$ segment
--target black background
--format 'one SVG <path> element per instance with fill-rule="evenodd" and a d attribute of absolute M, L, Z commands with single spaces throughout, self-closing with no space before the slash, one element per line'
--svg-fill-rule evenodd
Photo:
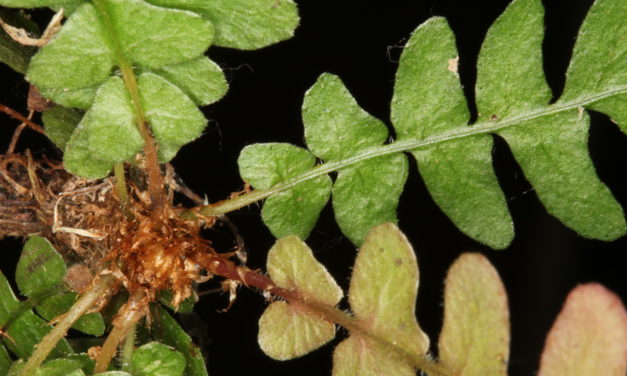
<path fill-rule="evenodd" d="M 178 173 L 193 190 L 216 202 L 243 187 L 235 165 L 239 151 L 246 145 L 258 142 L 288 142 L 304 147 L 300 108 L 304 93 L 322 72 L 337 73 L 363 108 L 389 125 L 389 109 L 397 61 L 406 38 L 420 24 L 433 15 L 445 16 L 455 33 L 460 54 L 460 74 L 468 97 L 472 99 L 477 54 L 487 28 L 504 9 L 509 1 L 309 1 L 297 1 L 302 19 L 294 39 L 257 51 L 247 52 L 211 47 L 208 55 L 221 65 L 230 83 L 230 90 L 223 100 L 204 109 L 210 124 L 202 138 L 183 148 L 173 162 Z M 531 375 L 536 372 L 545 337 L 568 292 L 579 283 L 598 281 L 624 298 L 626 294 L 621 254 L 625 246 L 625 238 L 611 243 L 583 239 L 547 214 L 503 141 L 496 136 L 494 154 L 495 168 L 515 222 L 516 238 L 508 250 L 493 251 L 461 234 L 431 200 L 412 160 L 409 178 L 400 202 L 399 225 L 414 246 L 418 257 L 421 275 L 417 309 L 418 320 L 435 344 L 441 326 L 443 282 L 447 268 L 462 252 L 477 251 L 486 255 L 499 271 L 509 295 L 512 329 L 510 375 Z M 274 361 L 263 354 L 256 343 L 257 321 L 266 304 L 257 293 L 241 289 L 237 301 L 228 313 L 216 312 L 227 304 L 226 296 L 204 295 L 197 307 L 195 316 L 183 320 L 206 353 L 210 375 L 245 375 L 253 373 L 280 375 L 304 374 L 321 375 L 330 374 L 333 344 L 299 359 L 285 362 Z M 560 93 L 577 30 L 592 1 L 588 0 L 568 1 L 544 1 L 546 8 L 545 69 L 548 81 L 556 97 Z M 623 166 L 627 165 L 626 138 L 604 115 L 593 113 L 590 134 L 590 152 L 599 175 L 623 205 L 627 204 L 627 189 Z M 327 267 L 346 291 L 356 249 L 341 234 L 334 222 L 332 211 L 327 206 L 308 241 L 318 259 Z M 244 239 L 249 253 L 249 266 L 261 268 L 274 239 L 259 220 L 259 206 L 254 205 L 229 215 Z M 0 69 L 2 79 L 1 102 L 23 111 L 27 85 L 3 64 Z M 6 239 L 1 244 L 2 271 L 10 275 L 19 254 L 20 240 Z M 60 156 L 51 145 L 37 136 L 27 135 L 21 144 L 51 156 Z M 225 226 L 209 233 L 225 250 L 232 245 L 232 236 Z M 5 150 L 15 123 L 2 115 L 0 150 Z M 346 334 L 341 330 L 335 344 Z"/>

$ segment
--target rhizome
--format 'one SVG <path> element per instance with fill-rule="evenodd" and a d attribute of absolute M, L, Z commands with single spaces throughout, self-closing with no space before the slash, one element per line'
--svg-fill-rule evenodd
<path fill-rule="evenodd" d="M 156 152 L 156 147 L 151 141 L 143 154 L 138 154 L 135 163 L 127 164 L 113 176 L 104 179 L 90 180 L 71 175 L 63 169 L 62 164 L 44 158 L 35 159 L 27 149 L 24 153 L 15 153 L 15 145 L 25 127 L 45 135 L 40 126 L 31 121 L 33 111 L 26 117 L 1 104 L 0 110 L 21 122 L 16 129 L 7 153 L 0 155 L 0 238 L 8 236 L 23 238 L 36 234 L 47 238 L 71 266 L 66 277 L 68 285 L 82 295 L 69 312 L 54 320 L 56 325 L 24 367 L 35 369 L 59 340 L 64 336 L 74 320 L 85 313 L 102 310 L 114 295 L 122 292 L 129 297 L 112 321 L 112 329 L 102 347 L 93 347 L 89 353 L 96 361 L 95 373 L 105 371 L 127 333 L 143 318 L 150 322 L 150 304 L 155 302 L 160 292 L 168 290 L 172 293 L 171 305 L 175 307 L 194 294 L 193 285 L 204 282 L 221 275 L 223 289 L 231 294 L 230 303 L 234 300 L 237 285 L 241 284 L 259 289 L 266 294 L 278 295 L 288 299 L 300 299 L 296 294 L 276 287 L 264 274 L 245 268 L 240 248 L 218 253 L 212 248 L 211 243 L 201 235 L 202 230 L 213 226 L 221 218 L 203 216 L 198 211 L 175 203 L 175 191 L 199 205 L 203 201 L 179 181 L 170 165 L 162 166 L 144 155 Z"/>

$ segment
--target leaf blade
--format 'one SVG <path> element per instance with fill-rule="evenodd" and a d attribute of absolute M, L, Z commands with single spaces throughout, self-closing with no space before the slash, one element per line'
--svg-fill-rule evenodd
<path fill-rule="evenodd" d="M 270 357 L 280 360 L 286 360 L 302 356 L 320 347 L 335 337 L 335 325 L 317 314 L 298 302 L 274 302 L 267 307 L 259 321 L 258 343 L 263 351 Z M 279 287 L 289 290 L 294 290 L 309 304 L 333 306 L 337 305 L 343 296 L 343 292 L 323 265 L 316 260 L 310 248 L 296 236 L 288 236 L 277 241 L 269 251 L 267 262 L 267 270 L 273 282 Z"/>
<path fill-rule="evenodd" d="M 65 285 L 64 279 L 67 269 L 62 257 L 54 248 L 48 240 L 39 236 L 31 236 L 25 244 L 16 268 L 15 277 L 16 282 L 21 293 L 29 297 L 38 297 L 56 290 L 63 289 Z"/>
<path fill-rule="evenodd" d="M 74 130 L 80 121 L 83 115 L 81 111 L 56 105 L 43 112 L 42 116 L 42 120 L 44 124 L 46 136 L 58 147 L 62 150 L 64 149 Z"/>
<path fill-rule="evenodd" d="M 122 53 L 133 61 L 143 66 L 154 68 L 180 63 L 199 56 L 209 47 L 213 38 L 213 25 L 195 13 L 181 10 L 164 8 L 152 5 L 142 0 L 106 0 L 107 10 L 111 19 L 113 30 L 121 45 Z"/>
<path fill-rule="evenodd" d="M 331 181 L 327 175 L 315 178 L 268 198 L 264 204 L 262 211 L 262 219 L 275 237 L 279 238 L 291 235 L 296 235 L 303 239 L 307 237 L 315 224 L 320 212 L 328 200 L 331 189 Z M 311 169 L 315 163 L 315 158 L 309 151 L 289 144 L 275 143 L 249 145 L 242 150 L 238 159 L 238 164 L 241 177 L 257 189 L 267 189 Z"/>
<path fill-rule="evenodd" d="M 463 130 L 470 116 L 457 73 L 458 55 L 455 45 L 455 38 L 446 21 L 439 17 L 433 17 L 418 27 L 411 36 L 401 56 L 397 73 L 391 110 L 392 121 L 400 141 L 412 139 L 424 140 L 452 131 Z M 507 247 L 514 236 L 512 220 L 492 166 L 492 138 L 488 135 L 476 135 L 471 138 L 456 140 L 413 151 L 412 155 L 416 158 L 419 170 L 433 199 L 460 230 L 472 238 L 493 248 L 500 249 Z M 490 223 L 489 229 L 479 224 Z"/>
<path fill-rule="evenodd" d="M 355 153 L 371 146 L 379 145 L 386 141 L 388 134 L 385 124 L 362 109 L 338 77 L 324 72 L 306 93 L 302 108 L 305 137 L 308 148 L 317 156 L 327 161 L 331 161 L 349 157 Z M 407 176 L 407 159 L 401 155 L 395 155 L 365 162 L 351 168 L 340 170 L 333 186 L 333 206 L 336 219 L 343 233 L 356 245 L 361 244 L 370 228 L 384 222 L 397 222 L 396 213 L 399 198 Z"/>
<path fill-rule="evenodd" d="M 544 78 L 542 55 L 542 43 L 544 34 L 543 7 L 539 0 L 516 0 L 511 3 L 490 28 L 482 45 L 477 64 L 477 83 L 475 88 L 477 105 L 480 120 L 487 120 L 491 118 L 504 118 L 526 112 L 545 105 L 550 101 L 552 94 Z"/>
<path fill-rule="evenodd" d="M 411 245 L 394 224 L 386 223 L 373 228 L 368 235 L 357 256 L 351 279 L 349 293 L 349 302 L 357 320 L 368 329 L 368 333 L 389 342 L 411 354 L 424 354 L 428 351 L 429 339 L 419 326 L 414 315 L 419 277 L 417 261 Z"/>
<path fill-rule="evenodd" d="M 62 294 L 49 297 L 36 306 L 36 310 L 39 315 L 46 320 L 50 321 L 68 312 L 77 299 L 77 294 L 73 292 Z M 72 328 L 87 334 L 95 336 L 103 336 L 105 329 L 105 325 L 104 320 L 101 314 L 97 312 L 92 312 L 82 315 L 72 326 Z"/>
<path fill-rule="evenodd" d="M 547 337 L 538 375 L 543 376 L 571 375 L 575 376 L 596 375 L 620 376 L 627 372 L 627 312 L 619 297 L 597 283 L 589 283 L 577 287 L 570 292 L 562 309 L 551 329 Z"/>
<path fill-rule="evenodd" d="M 212 1 L 196 0 L 150 0 L 152 4 L 191 10 L 198 13 L 215 24 L 216 33 L 214 44 L 218 46 L 246 50 L 258 49 L 292 37 L 299 21 L 297 5 L 291 0 L 258 0 L 254 2 L 243 0 L 216 0 Z"/>
<path fill-rule="evenodd" d="M 109 173 L 114 163 L 128 160 L 141 150 L 143 141 L 134 121 L 134 115 L 130 99 L 121 78 L 117 77 L 111 77 L 98 89 L 93 106 L 88 110 L 68 141 L 64 155 L 64 164 L 67 170 L 74 174 L 88 178 L 102 178 Z"/>
<path fill-rule="evenodd" d="M 333 356 L 333 363 L 332 376 L 370 376 L 385 375 L 414 376 L 416 372 L 413 366 L 402 360 L 403 359 L 390 354 L 389 352 L 373 343 L 366 343 L 364 339 L 352 335 L 336 346 Z"/>
<path fill-rule="evenodd" d="M 35 349 L 37 344 L 50 332 L 51 328 L 46 321 L 35 315 L 31 310 L 27 310 L 19 316 L 6 328 L 6 332 L 15 342 L 8 339 L 4 339 L 4 344 L 19 358 L 27 358 L 31 356 Z M 73 353 L 73 351 L 66 339 L 61 339 L 50 353 L 48 359 L 60 357 Z"/>
<path fill-rule="evenodd" d="M 388 134 L 386 126 L 378 119 L 365 112 L 357 103 L 338 77 L 324 72 L 306 93 L 302 107 L 305 140 L 309 149 L 317 156 L 325 160 L 333 160 L 345 158 L 355 152 L 370 146 L 382 144 L 386 139 Z"/>
<path fill-rule="evenodd" d="M 584 112 L 572 110 L 532 121 L 520 127 L 501 132 L 502 136 L 506 139 L 517 161 L 520 165 L 527 179 L 531 182 L 547 211 L 556 217 L 563 223 L 585 237 L 609 241 L 616 239 L 627 232 L 623 209 L 606 186 L 598 178 L 588 152 L 588 138 L 589 118 Z"/>
<path fill-rule="evenodd" d="M 186 364 L 184 356 L 179 351 L 158 342 L 150 342 L 138 348 L 133 352 L 132 362 L 133 375 L 140 376 L 183 376 Z"/>
<path fill-rule="evenodd" d="M 152 73 L 144 73 L 139 76 L 138 81 L 140 92 L 140 97 L 146 118 L 150 124 L 150 128 L 159 144 L 159 156 L 162 162 L 170 161 L 183 145 L 199 137 L 207 124 L 207 120 L 191 99 L 177 87 L 161 77 Z"/>
<path fill-rule="evenodd" d="M 506 375 L 509 352 L 509 315 L 506 292 L 496 271 L 485 257 L 479 254 L 466 253 L 460 256 L 449 269 L 445 284 L 445 299 L 444 322 L 438 345 L 441 362 L 456 374 L 471 375 Z"/>
<path fill-rule="evenodd" d="M 202 352 L 193 342 L 191 338 L 180 326 L 164 307 L 158 306 L 158 314 L 160 319 L 158 323 L 160 331 L 160 340 L 176 349 L 185 356 L 186 362 L 186 376 L 208 376 L 207 369 Z"/>
<path fill-rule="evenodd" d="M 26 78 L 30 82 L 41 89 L 73 89 L 77 89 L 101 83 L 108 77 L 114 65 L 113 52 L 105 35 L 105 31 L 96 10 L 92 4 L 86 3 L 76 10 L 69 18 L 57 35 L 31 59 Z"/>
<path fill-rule="evenodd" d="M 335 325 L 293 305 L 283 302 L 273 302 L 265 310 L 259 320 L 259 327 L 258 342 L 260 347 L 265 354 L 276 360 L 287 360 L 299 357 L 315 350 L 335 338 Z"/>
<path fill-rule="evenodd" d="M 627 33 L 627 26 L 624 21 L 627 16 L 627 7 L 624 2 L 608 0 L 596 0 L 591 7 L 579 31 L 568 70 L 564 91 L 557 103 L 576 100 L 594 93 L 623 89 L 627 86 L 627 47 L 624 41 L 624 37 Z"/>
<path fill-rule="evenodd" d="M 375 226 L 385 222 L 396 223 L 398 202 L 408 175 L 408 162 L 406 156 L 398 154 L 375 159 L 364 162 L 352 168 L 341 170 L 333 186 L 332 195 L 332 202 L 336 220 L 343 234 L 347 236 L 355 245 L 361 245 L 370 229 Z"/>
<path fill-rule="evenodd" d="M 295 289 L 307 299 L 333 306 L 337 304 L 343 296 L 343 292 L 323 265 L 316 260 L 310 248 L 296 236 L 288 236 L 278 240 L 269 251 L 266 267 L 273 282 L 278 286 L 289 290 Z"/>
<path fill-rule="evenodd" d="M 223 72 L 219 66 L 207 57 L 202 56 L 197 58 L 174 65 L 164 66 L 155 71 L 157 73 L 180 88 L 183 91 L 198 105 L 207 105 L 217 101 L 225 95 L 228 89 L 228 84 Z"/>

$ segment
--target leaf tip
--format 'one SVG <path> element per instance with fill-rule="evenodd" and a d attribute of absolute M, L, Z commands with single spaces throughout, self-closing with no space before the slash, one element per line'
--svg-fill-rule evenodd
<path fill-rule="evenodd" d="M 598 283 L 588 283 L 577 287 L 570 292 L 563 307 L 547 337 L 541 360 L 539 376 L 554 376 L 571 374 L 590 375 L 602 375 L 623 376 L 627 371 L 627 312 L 621 300 L 617 295 Z"/>

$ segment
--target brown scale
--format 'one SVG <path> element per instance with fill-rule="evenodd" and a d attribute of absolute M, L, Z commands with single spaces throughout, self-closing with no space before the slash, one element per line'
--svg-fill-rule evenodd
<path fill-rule="evenodd" d="M 201 228 L 214 225 L 215 218 L 185 219 L 181 215 L 186 208 L 172 206 L 173 191 L 169 189 L 164 207 L 159 210 L 156 218 L 147 193 L 138 187 L 145 187 L 145 182 L 141 180 L 141 173 L 135 172 L 133 182 L 128 183 L 130 190 L 130 201 L 127 207 L 129 215 L 125 215 L 110 178 L 99 180 L 88 180 L 71 176 L 58 165 L 47 161 L 35 161 L 28 155 L 0 155 L 0 236 L 25 237 L 36 234 L 46 237 L 63 256 L 68 264 L 85 265 L 92 275 L 112 273 L 131 294 L 141 289 L 152 302 L 158 292 L 167 288 L 173 291 L 173 305 L 177 305 L 192 294 L 192 282 L 203 282 L 210 278 L 199 264 L 203 254 L 214 252 L 209 242 L 200 236 Z"/>
<path fill-rule="evenodd" d="M 187 209 L 172 206 L 169 199 L 166 205 L 161 211 L 157 219 L 150 208 L 150 201 L 144 192 L 135 191 L 131 196 L 135 198 L 130 206 L 131 219 L 125 220 L 119 230 L 119 237 L 105 261 L 111 261 L 110 272 L 116 275 L 123 275 L 122 282 L 128 291 L 132 293 L 142 289 L 150 299 L 154 300 L 156 292 L 166 289 L 172 290 L 174 298 L 172 304 L 176 306 L 192 294 L 192 282 L 203 282 L 211 278 L 203 274 L 204 270 L 198 263 L 200 255 L 214 252 L 208 240 L 203 239 L 200 235 L 202 227 L 213 226 L 214 218 L 203 221 L 196 219 L 184 219 L 182 212 Z"/>

